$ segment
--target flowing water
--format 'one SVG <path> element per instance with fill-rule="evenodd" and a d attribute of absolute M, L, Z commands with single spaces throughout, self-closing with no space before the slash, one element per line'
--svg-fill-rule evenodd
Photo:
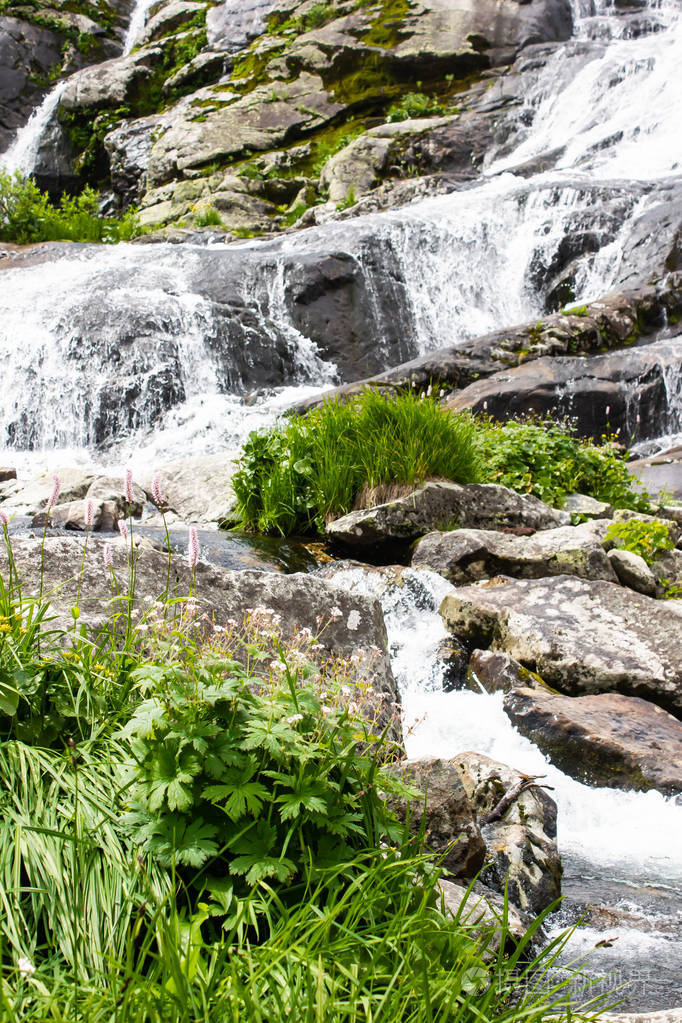
<path fill-rule="evenodd" d="M 364 283 L 368 325 L 384 366 L 398 361 L 390 330 L 398 318 L 406 358 L 542 314 L 545 305 L 542 276 L 565 236 L 599 226 L 600 246 L 579 262 L 576 303 L 594 299 L 646 269 L 645 225 L 662 201 L 680 195 L 682 81 L 679 74 L 682 22 L 677 4 L 657 3 L 625 15 L 610 4 L 581 2 L 574 7 L 575 39 L 554 49 L 548 63 L 529 56 L 523 100 L 511 113 L 512 137 L 488 157 L 482 178 L 468 187 L 393 211 L 299 232 L 276 241 L 202 247 L 134 245 L 108 249 L 74 245 L 0 271 L 0 460 L 28 471 L 38 465 L 91 461 L 139 464 L 236 447 L 253 427 L 267 424 L 290 403 L 344 377 L 338 357 L 322 350 L 294 322 L 288 290 L 291 270 L 300 259 L 344 253 Z M 590 971 L 631 980 L 630 1005 L 647 1008 L 681 1003 L 682 806 L 655 793 L 629 793 L 587 788 L 561 774 L 507 721 L 499 697 L 469 692 L 444 693 L 435 652 L 444 631 L 436 610 L 449 585 L 430 573 L 408 573 L 405 587 L 381 593 L 397 676 L 408 718 L 407 744 L 410 755 L 452 755 L 471 748 L 532 774 L 545 773 L 559 805 L 559 841 L 565 867 L 566 904 L 557 929 L 591 902 L 606 908 L 575 932 L 572 950 L 591 953 Z M 32 152 L 60 97 L 54 92 L 42 104 L 0 165 L 30 171 Z M 663 431 L 682 421 L 682 373 L 672 364 L 665 369 L 670 417 L 660 424 Z M 513 172 L 521 165 L 555 150 L 554 168 L 533 174 Z M 127 49 L 139 35 L 146 7 L 140 3 L 131 21 Z M 371 576 L 346 574 L 347 585 L 377 587 Z M 209 278 L 227 282 L 218 300 L 204 282 Z M 616 936 L 609 949 L 593 947 L 603 938 Z M 251 3 L 254 19 L 264 5 Z"/>

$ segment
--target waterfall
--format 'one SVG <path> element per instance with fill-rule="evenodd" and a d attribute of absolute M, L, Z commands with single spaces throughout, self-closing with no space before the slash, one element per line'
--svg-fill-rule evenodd
<path fill-rule="evenodd" d="M 0 169 L 11 174 L 18 172 L 25 177 L 32 173 L 42 137 L 58 107 L 60 99 L 66 85 L 66 81 L 59 81 L 44 98 L 40 105 L 34 110 L 25 126 L 19 130 L 14 141 L 6 152 L 0 155 Z"/>

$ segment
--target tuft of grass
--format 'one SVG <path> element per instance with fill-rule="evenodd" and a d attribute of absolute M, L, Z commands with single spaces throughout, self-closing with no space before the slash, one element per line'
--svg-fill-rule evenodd
<path fill-rule="evenodd" d="M 351 510 L 360 489 L 387 483 L 416 484 L 434 476 L 462 483 L 476 482 L 482 474 L 475 441 L 476 423 L 468 414 L 452 415 L 432 400 L 409 392 L 393 397 L 369 389 L 350 402 L 329 401 L 302 418 L 294 418 L 268 432 L 252 434 L 244 447 L 239 470 L 234 481 L 239 513 L 245 526 L 263 533 L 300 534 L 323 531 L 326 520 Z"/>

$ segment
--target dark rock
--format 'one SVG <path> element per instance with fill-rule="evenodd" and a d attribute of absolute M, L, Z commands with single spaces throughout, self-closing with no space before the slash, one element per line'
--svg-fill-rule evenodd
<path fill-rule="evenodd" d="M 535 743 L 561 770 L 586 784 L 640 790 L 656 789 L 667 795 L 682 792 L 682 723 L 659 707 L 645 700 L 611 693 L 591 696 L 568 697 L 538 689 L 518 689 L 506 694 L 504 701 L 505 711 L 517 729 Z"/>
<path fill-rule="evenodd" d="M 478 692 L 481 688 L 488 693 L 501 691 L 506 693 L 513 689 L 526 687 L 533 688 L 544 685 L 541 678 L 523 666 L 508 654 L 498 651 L 477 649 L 472 652 L 468 665 L 468 688 Z"/>
<path fill-rule="evenodd" d="M 447 629 L 462 641 L 505 651 L 526 667 L 538 672 L 547 684 L 569 695 L 615 692 L 647 699 L 678 716 L 682 716 L 682 666 L 679 655 L 679 638 L 682 627 L 682 601 L 658 601 L 607 581 L 585 581 L 574 577 L 561 576 L 539 580 L 516 580 L 500 577 L 487 583 L 462 588 L 444 598 L 440 611 Z"/>
<path fill-rule="evenodd" d="M 441 665 L 443 685 L 443 691 L 448 692 L 462 688 L 465 682 L 468 660 L 468 654 L 466 648 L 451 637 L 441 641 L 436 652 L 437 662 Z"/>
<path fill-rule="evenodd" d="M 532 495 L 524 495 L 495 484 L 480 484 L 462 485 L 445 482 L 427 482 L 403 497 L 376 507 L 352 512 L 329 523 L 326 530 L 328 538 L 352 546 L 364 547 L 383 543 L 408 542 L 446 523 L 452 527 L 517 528 L 536 530 L 549 529 L 567 521 L 568 515 L 544 504 Z"/>
<path fill-rule="evenodd" d="M 469 529 L 429 533 L 416 544 L 411 567 L 429 569 L 440 574 L 455 585 L 462 585 L 501 574 L 522 578 L 538 578 L 557 575 L 574 575 L 582 578 L 615 580 L 615 576 L 606 554 L 590 523 L 585 526 L 568 526 L 540 531 L 529 537 L 521 537 L 489 530 Z"/>
<path fill-rule="evenodd" d="M 482 881 L 502 894 L 507 886 L 510 901 L 521 910 L 536 915 L 553 903 L 561 894 L 562 866 L 556 843 L 557 811 L 556 805 L 549 795 L 536 784 L 523 789 L 499 818 L 483 827 L 489 861 L 482 874 Z M 526 777 L 516 770 L 478 753 L 465 752 L 450 761 L 459 775 L 465 790 L 480 816 L 485 817 L 497 806 L 502 798 L 525 781 Z"/>
<path fill-rule="evenodd" d="M 4 482 L 17 479 L 17 474 L 16 469 L 8 467 L 0 467 L 0 482 Z"/>
<path fill-rule="evenodd" d="M 452 762 L 439 759 L 406 760 L 391 767 L 391 771 L 407 784 L 425 793 L 412 799 L 396 802 L 394 808 L 402 820 L 407 820 L 412 831 L 418 832 L 424 819 L 426 845 L 442 857 L 442 866 L 454 877 L 471 879 L 480 871 L 485 857 L 485 845 L 476 821 L 473 808 Z"/>

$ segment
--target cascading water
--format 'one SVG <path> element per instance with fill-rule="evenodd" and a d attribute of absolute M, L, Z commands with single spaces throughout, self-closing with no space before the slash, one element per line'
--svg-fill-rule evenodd
<path fill-rule="evenodd" d="M 0 170 L 13 174 L 18 172 L 26 177 L 32 172 L 42 136 L 52 119 L 56 111 L 66 83 L 61 81 L 45 96 L 42 102 L 34 111 L 25 126 L 19 131 L 15 140 L 6 152 L 0 155 Z"/>
<path fill-rule="evenodd" d="M 479 752 L 531 775 L 543 775 L 558 806 L 558 841 L 564 867 L 565 908 L 547 921 L 551 936 L 575 922 L 590 903 L 602 906 L 601 917 L 595 915 L 577 929 L 566 951 L 565 962 L 581 958 L 585 976 L 602 978 L 602 989 L 630 983 L 623 996 L 632 1010 L 682 1005 L 682 972 L 677 954 L 682 938 L 682 802 L 654 791 L 643 793 L 585 786 L 563 774 L 529 741 L 517 732 L 503 710 L 502 695 L 468 691 L 443 692 L 443 665 L 435 654 L 447 634 L 437 609 L 452 587 L 442 577 L 424 570 L 405 569 L 399 585 L 388 583 L 380 574 L 354 569 L 336 573 L 335 582 L 350 590 L 378 595 L 384 611 L 393 668 L 403 701 L 405 742 L 409 757 L 452 757 L 467 750 Z M 597 942 L 613 938 L 612 947 L 596 948 Z"/>

